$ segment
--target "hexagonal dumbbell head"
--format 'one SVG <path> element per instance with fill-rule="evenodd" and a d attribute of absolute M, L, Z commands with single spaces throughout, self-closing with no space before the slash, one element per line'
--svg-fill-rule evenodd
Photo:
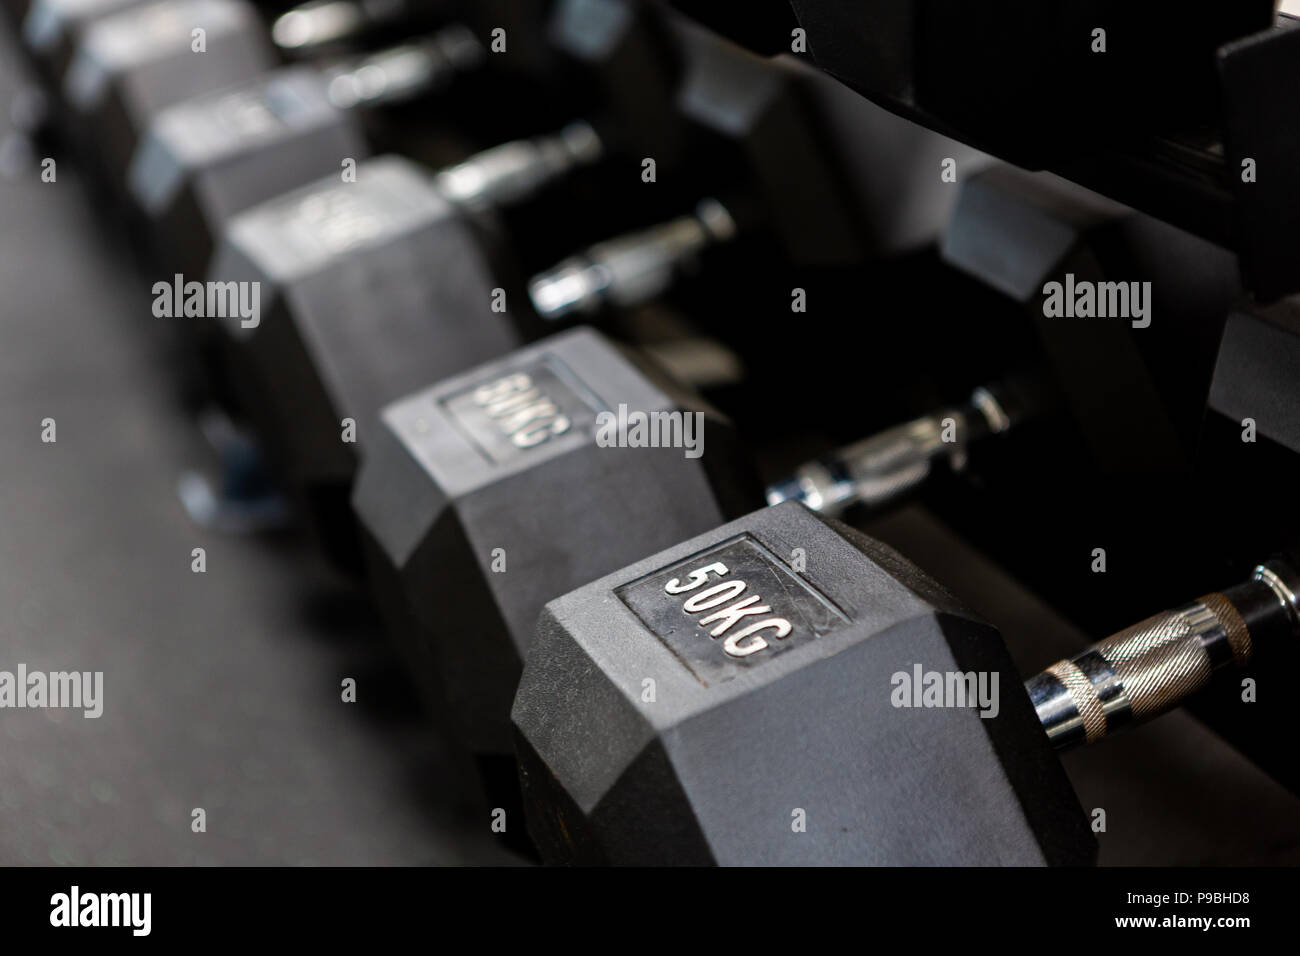
<path fill-rule="evenodd" d="M 1292 297 L 1266 307 L 1244 306 L 1233 310 L 1227 321 L 1219 349 L 1209 399 L 1209 407 L 1238 424 L 1248 419 L 1255 423 L 1259 433 L 1300 455 L 1300 408 L 1288 397 L 1300 371 L 1300 297 Z"/>
<path fill-rule="evenodd" d="M 342 168 L 344 160 L 358 161 L 369 154 L 355 109 L 408 99 L 433 90 L 458 71 L 483 59 L 482 47 L 463 30 L 451 29 L 324 69 L 302 65 L 275 70 L 241 84 L 174 105 L 156 115 L 130 167 L 130 185 L 133 197 L 146 216 L 160 258 L 173 270 L 197 277 L 204 269 L 222 224 L 236 213 Z"/>
<path fill-rule="evenodd" d="M 87 31 L 65 75 L 64 94 L 90 151 L 106 170 L 112 183 L 124 185 L 128 163 L 151 117 L 164 108 L 194 96 L 232 84 L 270 69 L 274 62 L 263 24 L 251 6 L 238 0 L 165 0 L 125 11 L 96 21 Z"/>
<path fill-rule="evenodd" d="M 343 159 L 363 160 L 369 151 L 360 132 L 349 116 L 331 105 L 321 72 L 304 65 L 278 70 L 245 84 L 181 103 L 159 113 L 132 161 L 129 174 L 132 197 L 150 224 L 160 252 L 171 269 L 197 277 L 204 271 L 222 223 L 242 210 L 340 169 Z"/>
<path fill-rule="evenodd" d="M 901 556 L 845 526 L 790 502 L 751 515 L 643 560 L 546 605 L 512 711 L 530 832 L 546 859 L 555 862 L 774 864 L 1032 864 L 1088 862 L 1096 851 L 1084 817 L 997 632 L 973 618 Z"/>
<path fill-rule="evenodd" d="M 662 169 L 681 162 L 681 121 L 674 104 L 675 89 L 681 78 L 681 62 L 656 5 L 640 0 L 562 0 L 554 5 L 547 32 L 547 41 L 562 56 L 575 84 L 576 109 L 600 112 L 608 126 L 618 125 L 618 150 L 641 158 L 648 150 Z"/>
<path fill-rule="evenodd" d="M 846 189 L 831 145 L 806 92 L 807 78 L 788 64 L 759 57 L 697 27 L 682 24 L 677 31 L 685 67 L 678 98 L 679 111 L 710 146 L 695 160 L 711 169 L 712 187 L 729 189 L 723 198 L 738 206 L 733 211 L 741 220 L 753 216 L 776 237 L 792 261 L 813 264 L 836 264 L 859 261 L 865 252 L 861 217 L 845 198 L 851 191 Z"/>
<path fill-rule="evenodd" d="M 946 262 L 1015 301 L 1034 329 L 1067 412 L 1080 429 L 1097 466 L 1107 471 L 1172 472 L 1193 455 L 1224 315 L 1240 297 L 1238 259 L 1228 251 L 1062 180 L 995 165 L 964 179 L 939 251 Z"/>
<path fill-rule="evenodd" d="M 57 85 L 61 82 L 68 66 L 87 29 L 99 19 L 130 8 L 142 5 L 150 0 L 35 0 L 27 11 L 23 20 L 23 39 L 33 58 L 47 77 Z"/>
<path fill-rule="evenodd" d="M 413 163 L 396 157 L 383 157 L 360 164 L 355 182 L 343 183 L 334 176 L 247 211 L 233 219 L 214 260 L 213 277 L 259 289 L 260 316 L 255 320 L 219 319 L 226 375 L 240 394 L 287 485 L 301 498 L 332 556 L 346 567 L 356 559 L 348 498 L 359 450 L 377 434 L 382 406 L 423 385 L 506 352 L 520 342 L 509 313 L 493 310 L 500 273 L 490 238 L 433 187 L 432 174 Z M 355 421 L 354 441 L 346 440 L 344 418 Z"/>
<path fill-rule="evenodd" d="M 510 704 L 539 611 L 547 601 L 664 544 L 713 526 L 752 500 L 753 490 L 731 427 L 691 392 L 586 328 L 553 337 L 394 404 L 384 411 L 385 430 L 368 449 L 353 498 L 377 590 L 391 620 L 410 631 L 401 637 L 408 646 L 432 646 L 462 738 L 471 751 L 491 756 L 511 753 Z"/>

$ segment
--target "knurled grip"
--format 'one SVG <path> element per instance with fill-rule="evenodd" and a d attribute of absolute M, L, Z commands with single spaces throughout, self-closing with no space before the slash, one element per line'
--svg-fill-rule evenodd
<path fill-rule="evenodd" d="M 1247 665 L 1253 647 L 1247 626 L 1233 603 L 1216 592 L 1182 608 L 1158 614 L 1109 637 L 1071 659 L 1056 663 L 1030 682 L 1029 688 L 1051 737 L 1063 745 L 1073 742 L 1092 744 L 1127 724 L 1146 720 L 1174 708 L 1208 684 L 1214 671 L 1227 664 Z"/>
<path fill-rule="evenodd" d="M 1204 598 L 1186 608 L 1155 615 L 1100 642 L 1093 649 L 1109 663 L 1128 701 L 1134 719 L 1143 720 L 1171 709 L 1207 684 L 1214 670 L 1203 636 L 1206 611 L 1223 632 L 1229 629 L 1224 623 L 1223 602 L 1212 608 Z M 1233 609 L 1231 616 L 1241 620 Z"/>
<path fill-rule="evenodd" d="M 1073 661 L 1063 660 L 1046 669 L 1046 673 L 1061 683 L 1068 694 L 1082 723 L 1086 742 L 1091 743 L 1104 737 L 1107 730 L 1107 720 L 1104 706 L 1091 684 L 1089 677 Z"/>

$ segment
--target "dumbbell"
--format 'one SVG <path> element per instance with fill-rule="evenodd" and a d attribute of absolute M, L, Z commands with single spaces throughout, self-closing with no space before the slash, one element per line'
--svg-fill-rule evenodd
<path fill-rule="evenodd" d="M 272 24 L 271 36 L 276 48 L 286 55 L 303 56 L 343 47 L 386 28 L 404 27 L 408 30 L 434 26 L 440 4 L 420 4 L 413 0 L 313 0 L 282 13 Z M 149 4 L 155 0 L 35 0 L 22 14 L 22 29 L 24 44 L 48 80 L 56 86 L 61 85 L 69 65 L 89 28 L 104 18 Z"/>
<path fill-rule="evenodd" d="M 143 4 L 149 0 L 35 0 L 21 15 L 21 24 L 23 43 L 42 75 L 57 87 L 61 82 L 70 61 L 87 28 L 97 20 Z"/>
<path fill-rule="evenodd" d="M 839 169 L 807 99 L 802 76 L 784 64 L 751 55 L 690 24 L 678 23 L 675 30 L 687 65 L 677 104 L 697 144 L 693 157 L 698 177 L 709 190 L 694 208 L 662 223 L 600 242 L 565 259 L 553 269 L 535 276 L 529 283 L 530 302 L 539 317 L 551 323 L 573 318 L 587 321 L 609 309 L 665 291 L 681 274 L 695 270 L 702 255 L 713 247 L 759 238 L 785 266 L 821 268 L 860 264 L 867 256 L 863 225 L 852 204 L 843 202 Z M 746 253 L 767 255 L 750 244 Z"/>
<path fill-rule="evenodd" d="M 416 8 L 415 0 L 315 0 L 277 19 L 277 28 L 286 20 L 290 29 L 276 29 L 276 47 L 287 56 L 302 57 L 341 47 L 399 24 L 413 27 L 435 19 L 425 7 Z M 61 90 L 68 66 L 90 27 L 106 17 L 145 5 L 152 0 L 38 0 L 25 14 L 20 25 L 25 47 L 41 74 L 52 88 Z M 64 131 L 74 145 L 78 143 L 90 151 L 88 158 L 94 159 L 95 136 L 82 136 L 79 124 L 72 123 Z M 40 117 L 41 129 L 57 115 L 50 114 Z M 112 180 L 109 185 L 116 188 L 122 184 Z"/>
<path fill-rule="evenodd" d="M 168 271 L 201 277 L 221 227 L 232 215 L 289 190 L 339 171 L 344 159 L 359 160 L 370 154 L 357 114 L 446 87 L 455 76 L 485 64 L 488 50 L 467 25 L 452 25 L 431 36 L 379 52 L 322 67 L 291 66 L 161 111 L 153 120 L 129 172 L 134 203 L 143 210 L 153 243 Z M 596 86 L 616 99 L 630 94 L 618 89 L 617 73 L 636 65 L 643 90 L 634 105 L 641 121 L 651 127 L 658 146 L 671 151 L 671 137 L 650 112 L 649 96 L 659 82 L 669 83 L 669 66 L 649 63 L 656 57 L 653 22 L 632 3 L 609 0 L 565 0 L 558 4 L 547 35 L 557 60 L 549 83 L 578 109 L 599 104 L 590 89 Z M 337 36 L 347 24 L 312 23 L 339 6 L 347 12 L 353 5 L 333 3 L 291 11 L 277 20 L 273 32 L 283 43 Z"/>
<path fill-rule="evenodd" d="M 1097 740 L 1166 711 L 1209 684 L 1214 673 L 1300 637 L 1299 578 L 1284 562 L 1261 565 L 1247 582 L 1146 620 L 1031 678 L 1022 690 L 998 632 L 965 612 L 941 587 L 892 550 L 836 521 L 791 502 L 765 509 L 629 566 L 550 603 L 542 613 L 512 712 L 530 834 L 546 861 L 645 864 L 1035 865 L 1091 863 L 1096 842 L 1053 750 Z"/>
<path fill-rule="evenodd" d="M 333 170 L 335 174 L 304 190 L 316 196 L 305 205 L 335 209 L 316 225 L 337 231 L 344 215 L 367 215 L 383 221 L 392 205 L 362 213 L 370 199 L 385 204 L 383 190 L 354 189 L 341 161 L 369 153 L 351 116 L 325 100 L 337 94 L 389 101 L 461 72 L 438 65 L 480 60 L 481 44 L 465 27 L 444 28 L 433 40 L 370 57 L 350 68 L 321 72 L 299 67 L 276 71 L 271 82 L 258 81 L 164 110 L 137 158 L 134 185 L 169 276 L 195 277 L 208 253 L 210 238 L 230 213 Z M 433 177 L 406 176 L 410 212 L 422 209 L 430 226 L 442 216 L 443 198 L 482 207 L 521 202 L 562 177 L 570 162 L 585 164 L 608 155 L 617 156 L 633 141 L 655 143 L 670 163 L 677 148 L 668 105 L 676 67 L 653 14 L 634 0 L 565 0 L 555 5 L 544 36 L 552 55 L 544 85 L 576 107 L 586 107 L 602 129 L 598 139 L 576 125 L 559 137 L 512 143 L 481 154 L 440 179 L 436 197 Z M 193 327 L 179 330 L 176 360 L 188 385 L 197 387 L 196 395 L 228 400 L 233 390 L 214 370 L 215 329 Z M 422 300 L 416 288 L 442 280 L 422 267 L 405 279 L 389 273 L 394 290 L 400 281 L 413 287 L 408 297 L 387 289 L 374 292 L 375 299 L 393 295 L 392 308 L 417 308 L 421 300 L 433 305 L 437 292 Z M 303 196 L 291 195 L 259 219 L 269 228 L 313 228 L 293 213 Z M 367 238 L 369 244 L 392 246 L 385 260 L 416 265 L 395 247 L 419 242 L 419 230 L 404 228 Z M 392 342 L 410 364 L 432 344 L 423 333 L 417 343 Z M 621 135 L 605 117 L 636 116 L 636 131 Z M 453 370 L 454 351 L 440 352 L 432 368 L 443 374 Z M 529 3 L 502 12 L 525 23 L 536 4 Z M 286 117 L 286 93 L 297 94 L 300 109 Z M 323 272 L 338 279 L 357 272 L 332 273 L 328 257 L 319 261 Z M 357 349 L 384 349 L 383 340 L 354 344 Z M 258 280 L 274 291 L 281 277 L 267 275 Z M 271 243 L 293 248 L 303 244 L 293 238 Z M 388 376 L 396 366 L 389 360 L 376 373 Z M 488 78 L 479 70 L 472 83 L 480 89 Z M 213 135 L 234 125 L 238 131 L 227 138 Z M 491 234 L 505 230 L 489 226 L 479 231 Z M 220 267 L 208 278 L 221 279 Z"/>
<path fill-rule="evenodd" d="M 788 476 L 771 484 L 765 492 L 768 506 L 794 500 L 823 515 L 841 517 L 854 508 L 875 512 L 891 506 L 929 481 L 940 469 L 963 472 L 973 450 L 995 436 L 1006 436 L 1055 413 L 1057 405 L 1049 387 L 1036 376 L 1011 376 L 997 383 L 975 388 L 965 402 L 938 409 L 898 425 L 889 427 L 826 455 L 797 466 Z"/>
<path fill-rule="evenodd" d="M 91 19 L 70 35 L 76 41 L 59 85 L 70 114 L 69 131 L 115 192 L 125 191 L 128 166 L 152 118 L 162 109 L 192 98 L 228 87 L 267 72 L 278 62 L 266 26 L 256 9 L 245 0 L 154 0 Z M 352 25 L 358 32 L 352 39 L 405 10 L 404 5 L 387 14 L 358 17 Z M 204 30 L 206 49 L 195 51 L 195 30 Z M 435 16 L 420 12 L 409 21 L 416 26 Z M 289 52 L 299 56 L 312 50 L 301 45 Z M 282 38 L 293 31 L 279 30 Z"/>
<path fill-rule="evenodd" d="M 242 0 L 159 0 L 94 20 L 83 32 L 63 78 L 62 89 L 73 137 L 109 186 L 120 192 L 125 189 L 127 166 L 151 117 L 166 107 L 202 93 L 228 86 L 269 70 L 277 62 L 258 11 Z M 204 30 L 204 51 L 194 51 L 194 32 Z"/>
<path fill-rule="evenodd" d="M 396 640 L 422 682 L 442 680 L 458 739 L 483 762 L 489 778 L 510 751 L 508 711 L 529 637 L 541 605 L 576 584 L 596 578 L 660 542 L 703 530 L 746 508 L 758 492 L 730 424 L 693 392 L 633 350 L 617 345 L 594 329 L 580 328 L 555 335 L 405 398 L 386 408 L 361 465 L 353 498 L 370 582 Z M 622 408 L 678 420 L 707 453 L 693 458 L 678 447 L 602 447 L 600 416 Z"/>
<path fill-rule="evenodd" d="M 509 706 L 544 603 L 642 556 L 684 528 L 702 530 L 761 506 L 764 497 L 731 427 L 684 384 L 590 328 L 560 334 L 391 404 L 361 466 L 353 499 L 371 584 L 391 630 L 417 673 L 431 673 L 445 685 L 445 703 L 458 738 L 496 780 L 510 759 Z M 960 466 L 976 444 L 1020 426 L 1034 414 L 1018 383 L 977 389 L 971 400 L 871 437 L 802 467 L 767 490 L 767 501 L 797 499 L 833 515 L 853 507 L 886 508 L 938 468 Z M 662 422 L 678 429 L 653 447 L 611 444 L 623 422 Z"/>
<path fill-rule="evenodd" d="M 259 281 L 267 304 L 262 322 L 255 330 L 222 323 L 230 349 L 228 379 L 243 381 L 269 453 L 306 509 L 336 563 L 355 561 L 354 522 L 347 502 L 357 458 L 375 429 L 382 406 L 418 388 L 506 352 L 539 333 L 545 324 L 528 308 L 509 263 L 475 236 L 483 231 L 455 212 L 448 195 L 462 208 L 493 196 L 480 182 L 491 179 L 500 156 L 488 152 L 489 162 L 472 161 L 431 181 L 412 166 L 393 159 L 383 160 L 382 186 L 365 187 L 364 165 L 357 184 L 321 184 L 255 208 L 233 219 L 213 272 L 223 280 Z M 708 90 L 708 63 L 693 62 L 695 108 L 755 153 L 785 136 L 796 139 L 808 131 L 802 116 L 790 109 L 791 85 L 783 73 L 773 80 L 757 58 L 737 52 L 716 55 L 730 96 Z M 652 229 L 624 260 L 641 264 L 618 284 L 620 305 L 643 299 L 660 288 L 644 279 L 681 261 L 680 235 L 717 238 L 732 231 L 731 217 L 718 202 L 704 202 L 688 225 L 667 238 Z M 523 157 L 559 154 L 563 170 L 594 159 L 602 148 L 587 133 L 582 148 L 531 148 Z M 822 158 L 812 145 L 782 146 L 787 172 L 818 172 Z M 559 168 L 527 161 L 529 183 L 539 169 L 549 181 Z M 817 224 L 792 215 L 789 232 L 813 232 Z M 341 442 L 343 419 L 355 421 L 357 443 Z M 789 197 L 774 183 L 772 206 L 783 208 Z M 834 225 L 850 217 L 839 205 L 829 215 Z M 743 71 L 727 65 L 732 57 L 742 58 Z M 770 157 L 756 162 L 770 172 Z M 647 143 L 652 129 L 639 128 Z M 809 215 L 823 208 L 813 202 Z"/>
<path fill-rule="evenodd" d="M 214 245 L 224 223 L 234 214 L 321 177 L 340 174 L 344 160 L 360 161 L 369 154 L 357 112 L 416 98 L 446 83 L 452 75 L 480 64 L 487 53 L 466 27 L 448 27 L 438 33 L 364 56 L 326 66 L 295 65 L 283 67 L 249 81 L 167 107 L 153 118 L 129 169 L 128 180 L 133 204 L 142 214 L 154 259 L 167 271 L 198 279 L 205 274 Z"/>
<path fill-rule="evenodd" d="M 1005 166 L 992 166 L 965 179 L 939 247 L 943 261 L 1005 296 L 1018 310 L 1059 385 L 1062 397 L 1101 469 L 1119 473 L 1170 472 L 1189 460 L 1202 416 L 1225 316 L 1241 295 L 1238 259 L 1230 252 L 1052 176 L 1031 175 Z M 1100 290 L 1120 288 L 1127 303 L 1130 286 L 1145 287 L 1144 317 L 1073 318 L 1076 281 L 1079 294 Z M 1070 299 L 1068 316 L 1047 313 L 1047 290 L 1052 282 Z M 1119 404 L 1127 408 L 1124 415 L 1112 414 Z"/>
<path fill-rule="evenodd" d="M 579 124 L 553 135 L 504 145 L 441 174 L 475 181 L 473 189 L 443 193 L 431 171 L 396 156 L 383 156 L 360 164 L 356 183 L 340 184 L 336 179 L 300 189 L 234 217 L 226 231 L 211 272 L 226 286 L 260 289 L 260 316 L 251 320 L 231 319 L 195 330 L 213 336 L 216 388 L 229 390 L 239 411 L 248 416 L 281 483 L 293 496 L 332 564 L 345 571 L 356 570 L 358 559 L 348 498 L 359 455 L 374 433 L 378 411 L 391 400 L 428 382 L 512 349 L 520 337 L 508 315 L 493 311 L 493 288 L 509 286 L 501 230 L 486 208 L 538 189 L 600 156 L 601 144 L 591 127 Z"/>

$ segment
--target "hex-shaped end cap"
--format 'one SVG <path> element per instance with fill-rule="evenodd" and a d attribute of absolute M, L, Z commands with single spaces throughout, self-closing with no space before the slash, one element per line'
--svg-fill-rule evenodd
<path fill-rule="evenodd" d="M 592 102 L 587 106 L 615 116 L 636 116 L 637 122 L 619 130 L 622 148 L 631 154 L 650 149 L 660 165 L 667 168 L 681 161 L 681 122 L 673 102 L 681 71 L 680 60 L 659 10 L 653 4 L 625 2 L 621 0 L 562 0 L 554 6 L 548 29 L 548 41 L 574 64 Z"/>
<path fill-rule="evenodd" d="M 841 265 L 860 261 L 866 250 L 861 212 L 844 198 L 849 195 L 831 143 L 810 102 L 807 76 L 789 63 L 759 57 L 693 24 L 681 23 L 676 28 L 683 54 L 684 71 L 677 98 L 679 111 L 709 143 L 708 153 L 694 159 L 709 169 L 709 176 L 726 189 L 739 178 L 747 181 L 744 187 L 765 226 L 770 228 L 792 261 L 812 265 Z"/>
<path fill-rule="evenodd" d="M 367 453 L 354 496 L 355 511 L 381 557 L 379 575 L 398 580 L 380 588 L 380 593 L 405 595 L 422 641 L 433 642 L 466 745 L 478 753 L 510 752 L 509 708 L 540 609 L 547 601 L 674 541 L 717 525 L 750 496 L 743 459 L 729 424 L 687 389 L 669 385 L 595 331 L 577 328 L 427 389 L 384 410 L 385 436 Z M 650 431 L 635 432 L 641 417 L 662 441 L 649 448 Z"/>
<path fill-rule="evenodd" d="M 1300 379 L 1300 299 L 1290 298 L 1270 306 L 1236 309 L 1228 318 L 1221 342 L 1209 398 L 1212 408 L 1235 421 L 1254 420 L 1261 434 L 1300 454 L 1300 404 L 1295 399 L 1296 384 Z"/>
<path fill-rule="evenodd" d="M 56 84 L 60 82 L 87 29 L 99 19 L 130 7 L 141 5 L 146 0 L 43 0 L 36 0 L 21 14 L 23 39 L 38 64 Z"/>
<path fill-rule="evenodd" d="M 236 215 L 226 230 L 210 276 L 222 282 L 238 281 L 260 290 L 261 315 L 257 322 L 221 322 L 231 375 L 242 384 L 246 403 L 292 487 L 351 482 L 357 454 L 380 431 L 379 414 L 385 405 L 431 383 L 516 347 L 519 337 L 510 314 L 492 308 L 498 276 L 492 243 L 436 191 L 425 168 L 399 157 L 383 156 L 358 165 L 356 181 L 345 183 L 332 176 Z M 344 420 L 355 422 L 354 442 L 343 441 Z"/>
<path fill-rule="evenodd" d="M 85 32 L 83 42 L 70 63 L 63 81 L 64 98 L 79 117 L 78 132 L 94 142 L 97 157 L 108 167 L 116 183 L 125 184 L 127 166 L 151 118 L 162 109 L 191 97 L 240 82 L 275 65 L 263 26 L 253 6 L 239 0 L 173 0 L 131 8 L 94 22 Z M 203 51 L 195 49 L 201 35 Z"/>
<path fill-rule="evenodd" d="M 546 859 L 557 862 L 772 864 L 881 864 L 956 865 L 1085 863 L 1096 853 L 1087 823 L 996 631 L 975 619 L 901 556 L 843 525 L 788 502 L 750 515 L 592 583 L 546 605 L 512 711 L 530 830 Z"/>
<path fill-rule="evenodd" d="M 244 83 L 170 106 L 153 118 L 130 166 L 129 186 L 154 233 L 154 243 L 165 262 L 177 271 L 198 279 L 204 270 L 222 225 L 235 214 L 341 169 L 343 159 L 363 159 L 368 151 L 354 117 L 330 104 L 323 74 L 309 66 L 290 66 L 264 74 Z"/>

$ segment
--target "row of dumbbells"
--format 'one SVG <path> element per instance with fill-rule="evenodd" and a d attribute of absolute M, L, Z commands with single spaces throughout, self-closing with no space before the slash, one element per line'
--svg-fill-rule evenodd
<path fill-rule="evenodd" d="M 851 262 L 862 255 L 858 222 L 832 188 L 833 167 L 800 107 L 797 74 L 664 18 L 650 4 L 589 0 L 431 11 L 423 5 L 326 3 L 280 12 L 272 28 L 248 6 L 215 0 L 34 2 L 24 29 L 80 145 L 163 273 L 259 287 L 261 315 L 176 318 L 211 394 L 253 423 L 278 476 L 341 568 L 368 580 L 408 663 L 480 763 L 493 804 L 514 807 L 521 791 L 531 837 L 544 859 L 623 862 L 1082 862 L 1094 853 L 1084 818 L 1051 751 L 1160 713 L 1209 683 L 1212 674 L 1298 632 L 1296 577 L 1284 561 L 1262 564 L 1248 582 L 1137 626 L 1018 687 L 999 637 L 898 556 L 834 519 L 852 507 L 883 509 L 984 442 L 1011 441 L 1062 405 L 1054 383 L 1036 371 L 997 377 L 959 406 L 944 407 L 807 464 L 764 490 L 738 437 L 685 378 L 592 327 L 541 337 L 563 319 L 600 317 L 651 300 L 717 248 L 755 235 L 792 261 Z M 520 102 L 547 105 L 556 129 L 508 141 L 436 171 L 396 155 L 368 159 L 360 112 L 402 101 L 404 121 L 419 122 L 457 71 L 494 71 L 494 55 L 509 65 L 503 90 L 536 87 L 500 103 L 500 123 L 527 131 L 538 119 L 514 115 Z M 634 200 L 649 156 L 678 182 L 648 205 L 681 201 L 680 214 L 590 246 L 515 286 L 556 243 L 649 211 Z M 511 212 L 589 172 L 635 185 L 606 195 L 609 210 L 566 202 L 586 223 Z M 929 706 L 927 675 L 969 675 L 994 687 L 986 708 Z M 284 58 L 316 50 L 317 63 L 274 67 L 273 45 Z M 340 55 L 340 45 L 368 46 L 415 30 L 392 46 Z"/>

